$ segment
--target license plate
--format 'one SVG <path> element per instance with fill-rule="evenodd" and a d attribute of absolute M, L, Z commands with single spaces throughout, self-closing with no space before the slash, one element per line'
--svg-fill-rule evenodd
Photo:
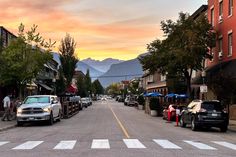
<path fill-rule="evenodd" d="M 217 114 L 216 113 L 212 113 L 212 116 L 217 116 Z"/>
<path fill-rule="evenodd" d="M 30 117 L 29 120 L 34 120 L 34 117 Z"/>

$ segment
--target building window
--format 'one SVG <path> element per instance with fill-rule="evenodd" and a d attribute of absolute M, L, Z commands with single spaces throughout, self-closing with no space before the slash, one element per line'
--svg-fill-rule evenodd
<path fill-rule="evenodd" d="M 219 2 L 219 22 L 222 22 L 223 20 L 223 0 Z"/>
<path fill-rule="evenodd" d="M 228 10 L 228 14 L 230 17 L 233 13 L 233 0 L 229 0 L 228 3 L 229 1 L 229 5 L 227 6 L 229 6 Z"/>
<path fill-rule="evenodd" d="M 161 75 L 161 81 L 166 81 L 166 75 Z"/>
<path fill-rule="evenodd" d="M 223 40 L 222 35 L 219 39 L 219 49 L 218 53 L 219 51 L 218 57 L 221 58 L 223 57 Z"/>
<path fill-rule="evenodd" d="M 212 21 L 210 21 L 212 26 L 214 26 L 214 8 L 211 8 L 211 16 L 210 14 L 211 18 L 210 20 Z"/>
<path fill-rule="evenodd" d="M 232 32 L 228 34 L 228 56 L 232 56 L 233 48 L 233 33 Z"/>

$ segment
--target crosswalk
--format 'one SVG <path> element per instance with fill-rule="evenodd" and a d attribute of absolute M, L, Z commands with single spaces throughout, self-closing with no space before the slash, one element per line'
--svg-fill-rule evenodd
<path fill-rule="evenodd" d="M 141 142 L 140 140 L 136 139 L 124 139 L 118 142 L 123 143 L 121 147 L 121 148 L 125 147 L 128 149 L 146 149 L 148 148 L 144 145 L 146 144 L 150 145 L 150 142 L 158 146 L 157 148 L 165 149 L 182 150 L 192 148 L 192 149 L 203 150 L 209 150 L 216 151 L 224 148 L 225 149 L 229 149 L 235 151 L 236 151 L 236 143 L 229 142 L 225 141 L 211 141 L 205 142 L 186 140 L 173 141 L 166 139 L 154 139 L 151 141 L 147 141 Z M 32 150 L 40 146 L 41 145 L 49 143 L 45 141 L 26 141 L 22 143 L 17 144 L 9 141 L 0 141 L 0 153 L 1 151 L 5 145 L 9 145 L 14 146 L 10 150 Z M 55 143 L 54 147 L 48 149 L 59 150 L 73 150 L 77 144 L 78 145 L 80 144 L 79 140 L 64 140 L 62 141 L 57 142 L 59 143 Z M 89 149 L 112 149 L 112 142 L 114 142 L 115 141 L 110 142 L 109 139 L 92 139 L 90 147 L 89 145 Z M 183 148 L 184 145 L 187 148 Z"/>

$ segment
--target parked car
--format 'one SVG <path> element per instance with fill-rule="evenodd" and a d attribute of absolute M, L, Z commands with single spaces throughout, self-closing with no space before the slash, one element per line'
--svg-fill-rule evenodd
<path fill-rule="evenodd" d="M 87 98 L 89 105 L 92 105 L 92 101 L 91 97 L 87 97 Z"/>
<path fill-rule="evenodd" d="M 86 97 L 82 98 L 81 97 L 82 106 L 86 108 L 90 105 L 89 99 Z"/>
<path fill-rule="evenodd" d="M 216 100 L 208 100 L 204 101 L 198 100 L 193 100 L 188 106 L 188 107 L 181 112 L 180 121 L 180 126 L 185 128 L 186 124 L 191 124 L 191 129 L 194 131 L 201 127 L 205 127 L 208 128 L 212 127 L 216 127 L 220 128 L 221 132 L 226 132 L 228 127 L 229 122 L 228 117 L 228 113 L 226 113 L 223 109 L 220 102 Z"/>
<path fill-rule="evenodd" d="M 169 106 L 164 108 L 163 113 L 163 119 L 168 120 L 168 112 L 170 112 L 170 119 L 171 121 L 176 120 L 176 109 L 179 109 L 181 113 L 182 109 L 183 111 L 184 106 L 182 105 L 170 104 Z"/>
<path fill-rule="evenodd" d="M 32 96 L 28 96 L 23 102 L 17 109 L 17 116 L 16 114 L 17 121 L 17 125 L 19 126 L 24 124 L 22 123 L 29 122 L 42 121 L 46 121 L 51 125 L 53 124 L 55 120 L 60 120 L 61 116 L 61 112 L 62 108 L 61 109 L 61 104 L 57 96 L 51 95 L 34 95 Z"/>
<path fill-rule="evenodd" d="M 129 95 L 129 96 L 126 97 L 124 101 L 124 105 L 131 106 L 137 106 L 138 104 L 138 103 L 135 99 L 135 97 Z"/>

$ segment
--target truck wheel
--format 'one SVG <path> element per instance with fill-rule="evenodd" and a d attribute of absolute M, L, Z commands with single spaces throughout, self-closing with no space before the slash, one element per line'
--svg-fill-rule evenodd
<path fill-rule="evenodd" d="M 54 121 L 53 114 L 51 111 L 50 117 L 48 121 L 48 125 L 53 125 Z"/>
<path fill-rule="evenodd" d="M 17 121 L 17 126 L 23 126 L 23 122 Z"/>

